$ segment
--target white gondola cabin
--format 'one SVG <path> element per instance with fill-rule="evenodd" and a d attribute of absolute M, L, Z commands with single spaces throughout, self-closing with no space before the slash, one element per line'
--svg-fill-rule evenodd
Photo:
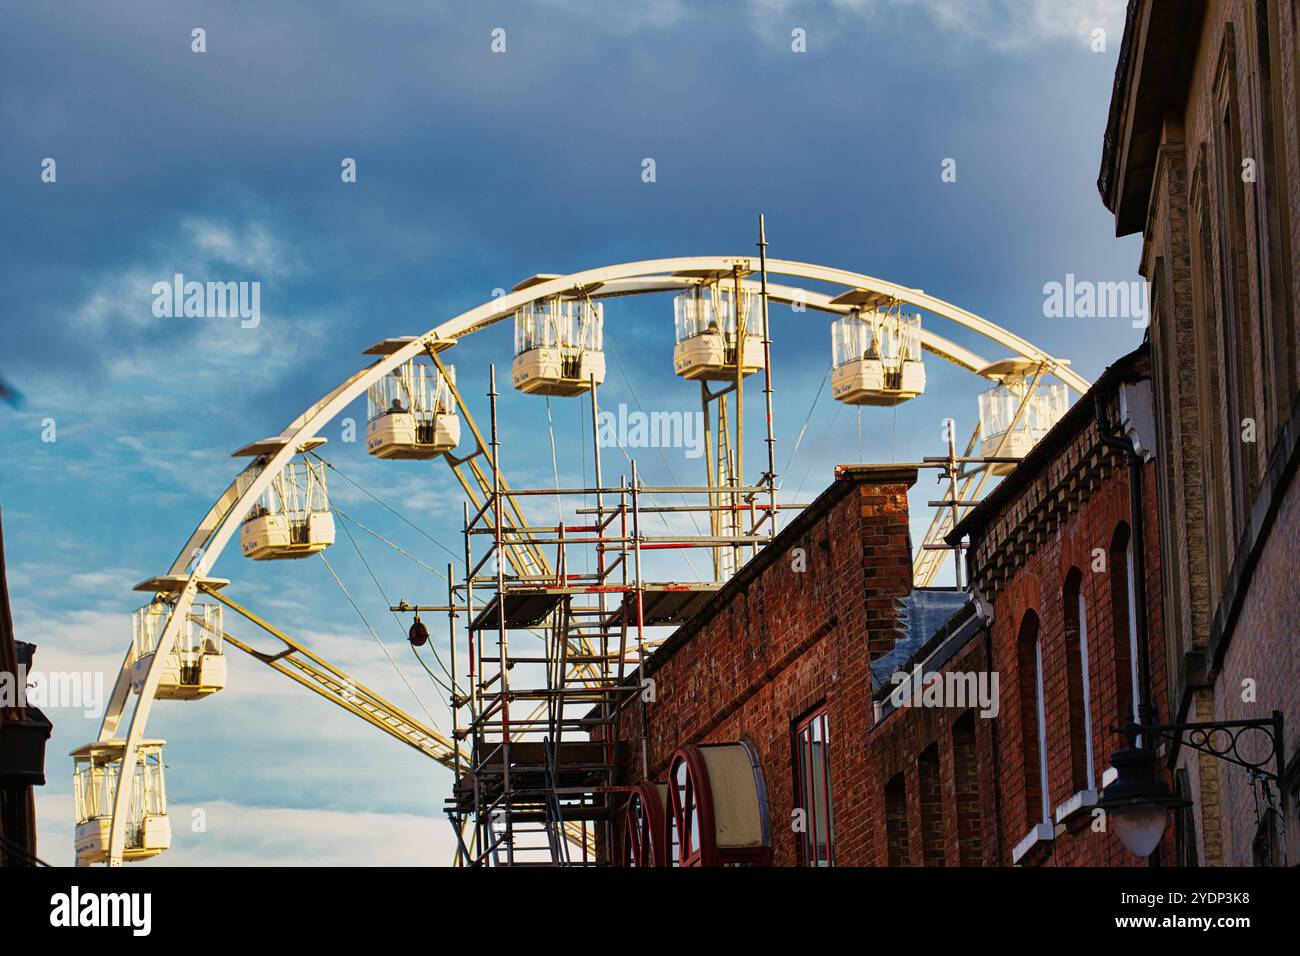
<path fill-rule="evenodd" d="M 1069 405 L 1068 388 L 1062 384 L 1041 384 L 1031 389 L 1031 378 L 1038 367 L 1037 363 L 1023 359 L 1009 359 L 986 367 L 980 371 L 981 375 L 999 380 L 998 384 L 979 396 L 982 457 L 1023 458 L 1064 415 Z M 994 475 L 1006 475 L 1015 469 L 1015 463 L 1003 462 L 988 465 L 989 472 Z"/>
<path fill-rule="evenodd" d="M 678 294 L 674 300 L 676 344 L 674 351 L 674 369 L 677 375 L 689 380 L 731 381 L 735 379 L 739 357 L 743 377 L 765 368 L 761 328 L 756 327 L 758 294 L 742 289 L 739 297 L 741 325 L 744 329 L 743 343 L 737 344 L 736 290 L 722 279 L 696 285 Z"/>
<path fill-rule="evenodd" d="M 451 388 L 455 380 L 454 366 L 446 366 L 447 380 L 434 364 L 417 360 L 412 360 L 399 366 L 369 387 L 367 394 L 368 416 L 366 432 L 367 452 L 381 459 L 431 459 L 453 450 L 460 441 L 460 422 Z"/>
<path fill-rule="evenodd" d="M 894 406 L 924 393 L 925 374 L 920 341 L 921 323 L 919 315 L 906 315 L 885 309 L 856 309 L 833 323 L 832 337 L 833 353 L 832 394 L 837 401 L 853 405 Z"/>
<path fill-rule="evenodd" d="M 77 865 L 88 865 L 106 861 L 109 855 L 110 828 L 116 783 L 120 772 L 125 743 L 121 738 L 88 744 L 73 751 L 74 767 L 74 804 L 76 823 L 74 842 Z M 164 740 L 143 740 L 137 750 L 137 760 L 128 798 L 123 860 L 139 860 L 154 856 L 169 848 L 171 841 L 171 828 L 168 816 L 162 754 Z"/>
<path fill-rule="evenodd" d="M 223 651 L 223 607 L 219 604 L 195 601 L 179 629 L 175 646 L 165 661 L 155 695 L 159 699 L 193 700 L 203 698 L 224 688 L 227 677 L 227 663 Z M 138 693 L 143 685 L 171 611 L 171 604 L 158 600 L 136 610 L 132 615 L 133 646 L 132 686 Z"/>
<path fill-rule="evenodd" d="M 293 559 L 313 555 L 332 545 L 335 538 L 334 518 L 329 508 L 324 462 L 303 461 L 289 464 L 273 480 L 241 525 L 240 541 L 243 554 L 255 560 Z M 252 482 L 255 472 L 245 472 L 240 483 Z"/>
<path fill-rule="evenodd" d="M 605 376 L 605 359 L 603 353 L 603 306 L 587 297 L 552 296 L 522 305 L 515 313 L 515 355 L 512 368 L 512 383 L 515 388 L 527 394 L 573 396 L 589 390 L 592 383 L 601 384 Z M 535 283 L 529 279 L 515 288 L 519 289 Z"/>

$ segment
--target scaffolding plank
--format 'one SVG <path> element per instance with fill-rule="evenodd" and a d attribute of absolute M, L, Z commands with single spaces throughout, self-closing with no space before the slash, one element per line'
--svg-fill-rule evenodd
<path fill-rule="evenodd" d="M 535 627 L 541 624 L 566 596 L 575 593 L 575 588 L 539 588 L 535 589 L 513 589 L 501 594 L 495 594 L 474 618 L 470 630 L 479 631 L 495 629 L 498 625 L 498 613 L 504 596 L 504 609 L 505 625 L 507 629 Z"/>
<path fill-rule="evenodd" d="M 722 585 L 718 582 L 692 582 L 688 583 L 649 583 L 642 586 L 642 608 L 646 626 L 680 626 L 688 621 L 703 608 Z M 634 592 L 624 596 L 624 601 L 612 611 L 608 620 L 610 627 L 619 622 L 626 607 L 629 622 L 636 623 L 636 596 Z"/>

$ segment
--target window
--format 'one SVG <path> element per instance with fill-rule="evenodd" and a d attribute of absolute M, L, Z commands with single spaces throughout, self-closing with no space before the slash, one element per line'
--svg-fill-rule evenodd
<path fill-rule="evenodd" d="M 974 712 L 968 711 L 953 724 L 952 739 L 954 785 L 954 799 L 956 806 L 959 861 L 961 866 L 980 866 L 983 861 L 983 835 L 980 798 L 979 775 Z"/>
<path fill-rule="evenodd" d="M 829 749 L 829 720 L 826 708 L 822 707 L 797 725 L 795 735 L 795 762 L 797 777 L 796 806 L 805 812 L 804 830 L 800 837 L 800 860 L 804 866 L 834 866 L 833 846 L 834 826 L 831 793 Z"/>
<path fill-rule="evenodd" d="M 1112 633 L 1117 722 L 1116 738 L 1112 750 L 1128 745 L 1121 726 L 1129 722 L 1138 722 L 1137 705 L 1139 696 L 1136 596 L 1131 535 L 1127 523 L 1119 523 L 1114 534 L 1109 551 L 1109 574 L 1112 621 Z"/>
<path fill-rule="evenodd" d="M 1203 426 L 1200 462 L 1202 491 L 1206 519 L 1204 527 L 1211 601 L 1223 592 L 1228 570 L 1228 516 L 1231 510 L 1231 495 L 1227 464 L 1230 453 L 1228 443 L 1231 410 L 1220 412 L 1228 407 L 1224 389 L 1223 355 L 1227 347 L 1218 331 L 1220 320 L 1214 292 L 1213 241 L 1207 171 L 1209 160 L 1202 145 L 1191 187 L 1197 229 L 1197 241 L 1193 250 L 1194 299 L 1197 373 L 1198 417 Z"/>
<path fill-rule="evenodd" d="M 1039 638 L 1039 618 L 1033 611 L 1028 611 L 1022 621 L 1018 641 L 1018 700 L 1023 762 L 1026 823 L 1031 827 L 1049 821 L 1050 810 L 1044 710 L 1041 644 Z"/>
<path fill-rule="evenodd" d="M 1221 332 L 1224 345 L 1224 362 L 1229 434 L 1230 497 L 1233 509 L 1233 548 L 1239 540 L 1258 486 L 1257 456 L 1252 447 L 1239 440 L 1245 418 L 1254 419 L 1261 434 L 1266 427 L 1255 407 L 1255 353 L 1250 325 L 1250 295 L 1247 259 L 1247 236 L 1245 210 L 1245 184 L 1241 176 L 1244 152 L 1236 78 L 1235 38 L 1231 25 L 1227 27 L 1215 85 L 1218 125 L 1215 143 L 1219 222 Z"/>
<path fill-rule="evenodd" d="M 1258 85 L 1253 137 L 1260 144 L 1259 177 L 1253 189 L 1254 227 L 1257 236 L 1255 266 L 1260 296 L 1260 320 L 1261 352 L 1265 363 L 1262 373 L 1263 410 L 1275 424 L 1286 421 L 1296 389 L 1294 370 L 1295 352 L 1295 321 L 1293 311 L 1290 224 L 1282 210 L 1291 210 L 1291 186 L 1287 174 L 1285 97 L 1278 95 L 1283 86 L 1281 39 L 1281 4 L 1268 2 L 1255 4 L 1255 25 L 1258 66 L 1255 79 Z"/>
<path fill-rule="evenodd" d="M 887 848 L 887 864 L 892 867 L 902 867 L 910 864 L 905 781 L 901 772 L 890 779 L 885 788 L 885 805 Z"/>
<path fill-rule="evenodd" d="M 1254 865 L 1258 867 L 1277 867 L 1283 864 L 1278 837 L 1280 830 L 1280 818 L 1276 809 L 1270 805 L 1261 812 L 1252 846 Z"/>
<path fill-rule="evenodd" d="M 1063 606 L 1071 778 L 1072 793 L 1094 790 L 1093 748 L 1088 649 L 1088 628 L 1086 600 L 1082 587 L 1082 572 L 1073 567 L 1067 576 L 1063 592 Z"/>
<path fill-rule="evenodd" d="M 1199 860 L 1196 837 L 1194 810 L 1188 772 L 1185 768 L 1178 768 L 1174 775 L 1174 793 L 1177 798 L 1189 800 L 1188 805 L 1176 811 L 1174 815 L 1175 829 L 1176 865 L 1183 867 L 1199 867 Z"/>
<path fill-rule="evenodd" d="M 917 769 L 917 784 L 920 807 L 921 827 L 922 861 L 924 866 L 946 866 L 943 825 L 943 804 L 941 787 L 939 757 L 937 744 L 931 744 L 918 756 Z"/>

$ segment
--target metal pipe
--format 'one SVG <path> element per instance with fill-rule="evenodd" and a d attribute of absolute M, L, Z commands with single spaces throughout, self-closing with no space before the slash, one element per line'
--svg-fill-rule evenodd
<path fill-rule="evenodd" d="M 767 478 L 770 499 L 769 510 L 765 517 L 771 524 L 771 531 L 774 535 L 778 531 L 777 522 L 775 456 L 775 446 L 771 350 L 771 343 L 769 319 L 766 259 L 765 217 L 760 212 L 759 219 L 760 283 L 765 384 L 764 389 L 765 395 L 768 463 Z"/>
<path fill-rule="evenodd" d="M 1151 679 L 1147 627 L 1146 583 L 1144 551 L 1144 499 L 1142 483 L 1142 458 L 1129 439 L 1115 437 L 1116 426 L 1106 419 L 1100 395 L 1094 397 L 1094 407 L 1099 438 L 1104 445 L 1119 450 L 1126 456 L 1129 465 L 1130 517 L 1130 538 L 1133 554 L 1133 592 L 1139 678 L 1138 724 L 1156 725 L 1156 716 L 1151 697 Z M 1134 742 L 1142 748 L 1154 750 L 1153 736 L 1148 733 Z M 1148 866 L 1159 867 L 1158 849 L 1148 857 Z"/>
<path fill-rule="evenodd" d="M 502 749 L 502 764 L 503 798 L 505 802 L 505 836 L 507 864 L 514 865 L 514 845 L 510 805 L 511 786 L 510 755 L 509 676 L 508 640 L 505 622 L 505 604 L 504 597 L 505 583 L 503 566 L 500 449 L 497 408 L 497 392 L 495 384 L 495 364 L 489 367 L 489 393 L 491 434 L 494 526 L 496 531 L 494 547 L 497 573 L 498 653 L 503 662 L 498 670 L 501 684 L 500 703 L 503 730 Z"/>
<path fill-rule="evenodd" d="M 637 465 L 634 459 L 632 465 L 632 491 L 631 495 L 633 524 L 632 528 L 637 622 L 638 674 L 644 679 L 645 671 L 644 612 L 643 606 L 642 571 L 638 507 L 639 501 Z M 643 692 L 641 695 L 641 742 L 642 780 L 649 780 L 649 722 L 648 703 Z"/>
<path fill-rule="evenodd" d="M 602 623 L 600 630 L 599 673 L 601 680 L 608 684 L 610 679 L 609 629 L 607 622 L 607 601 L 603 585 L 607 573 L 606 562 L 606 550 L 603 546 L 596 549 L 597 579 L 602 587 L 598 601 L 600 618 Z M 595 378 L 593 374 L 588 382 L 591 399 L 592 431 L 595 486 L 599 489 L 603 487 L 602 461 L 598 422 L 599 413 Z M 612 776 L 617 773 L 615 738 L 609 725 L 602 728 L 601 733 L 605 745 L 603 751 Z M 605 530 L 603 495 L 599 490 L 595 494 L 596 532 L 603 535 Z M 602 830 L 607 848 L 613 845 L 612 813 L 603 823 Z M 602 700 L 601 715 L 608 720 L 612 715 L 611 703 L 607 696 Z M 602 797 L 603 805 L 608 809 L 613 805 L 607 797 Z M 585 860 L 586 846 L 584 839 L 583 850 Z M 580 514 L 587 509 L 580 509 Z"/>

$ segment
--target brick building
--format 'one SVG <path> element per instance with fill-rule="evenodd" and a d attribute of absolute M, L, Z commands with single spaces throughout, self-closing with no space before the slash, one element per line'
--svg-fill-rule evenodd
<path fill-rule="evenodd" d="M 968 579 L 990 633 L 991 667 L 1001 681 L 993 779 L 1006 862 L 1027 865 L 1128 865 L 1141 862 L 1126 850 L 1094 808 L 1107 779 L 1111 754 L 1127 745 L 1119 728 L 1136 719 L 1141 683 L 1139 641 L 1144 639 L 1149 653 L 1154 720 L 1166 718 L 1160 577 L 1161 557 L 1156 516 L 1155 473 L 1159 460 L 1150 457 L 1140 466 L 1141 534 L 1135 534 L 1128 453 L 1106 443 L 1118 422 L 1149 450 L 1151 373 L 1145 347 L 1116 361 L 1006 478 L 952 530 L 949 543 L 967 543 Z M 1166 862 L 1174 861 L 1174 834 L 1170 829 L 1160 851 Z M 1142 561 L 1133 551 L 1142 539 Z"/>
<path fill-rule="evenodd" d="M 765 789 L 772 863 L 793 866 L 823 852 L 791 830 L 791 819 L 797 803 L 799 737 L 826 755 L 831 813 L 819 810 L 828 802 L 820 795 L 809 833 L 829 822 L 831 855 L 838 865 L 868 865 L 883 852 L 883 819 L 876 813 L 850 813 L 846 808 L 873 806 L 877 789 L 867 754 L 872 692 L 870 658 L 893 648 L 898 636 L 898 601 L 910 592 L 911 563 L 907 494 L 917 477 L 916 467 L 890 466 L 840 467 L 834 482 L 649 658 L 644 676 L 654 680 L 654 700 L 646 705 L 649 781 L 667 782 L 674 754 L 684 745 L 743 741 L 754 750 Z M 639 707 L 624 709 L 617 736 L 635 742 L 643 735 Z"/>
<path fill-rule="evenodd" d="M 1284 844 L 1294 864 L 1300 849 L 1297 790 L 1300 785 L 1300 605 L 1293 543 L 1300 537 L 1300 488 L 1295 479 L 1300 429 L 1300 355 L 1295 334 L 1300 287 L 1300 148 L 1296 114 L 1300 77 L 1300 6 L 1293 0 L 1137 0 L 1130 2 L 1104 146 L 1099 188 L 1120 235 L 1143 233 L 1140 271 L 1151 287 L 1150 329 L 1156 410 L 1161 551 L 1165 556 L 1168 707 L 1175 722 L 1260 719 L 1280 709 L 1285 721 L 1283 788 L 1290 802 L 1283 822 L 1278 791 L 1242 769 L 1183 747 L 1168 755 L 1194 803 L 1195 839 L 1186 862 L 1235 865 L 1281 862 Z"/>
<path fill-rule="evenodd" d="M 1130 422 L 1149 406 L 1150 382 L 1145 349 L 1118 361 L 986 500 L 953 530 L 953 541 L 969 539 L 968 561 L 975 598 L 951 589 L 912 589 L 907 493 L 918 477 L 916 466 L 842 466 L 832 484 L 651 656 L 637 682 L 650 678 L 652 690 L 622 710 L 616 735 L 645 760 L 631 759 L 625 785 L 640 786 L 623 833 L 663 833 L 656 860 L 689 858 L 695 832 L 713 832 L 720 805 L 745 790 L 742 811 L 762 815 L 746 832 L 765 852 L 740 841 L 713 861 L 886 866 L 1126 865 L 1139 863 L 1093 815 L 1111 752 L 1124 744 L 1112 729 L 1132 719 L 1138 679 L 1129 480 L 1127 456 L 1104 443 L 1097 419 Z M 1143 466 L 1147 634 L 1162 633 L 1153 460 Z M 710 777 L 709 758 L 725 745 L 746 750 L 731 776 Z M 1159 640 L 1151 642 L 1152 672 L 1164 675 Z M 1173 830 L 1160 850 L 1167 863 L 1174 860 Z"/>

